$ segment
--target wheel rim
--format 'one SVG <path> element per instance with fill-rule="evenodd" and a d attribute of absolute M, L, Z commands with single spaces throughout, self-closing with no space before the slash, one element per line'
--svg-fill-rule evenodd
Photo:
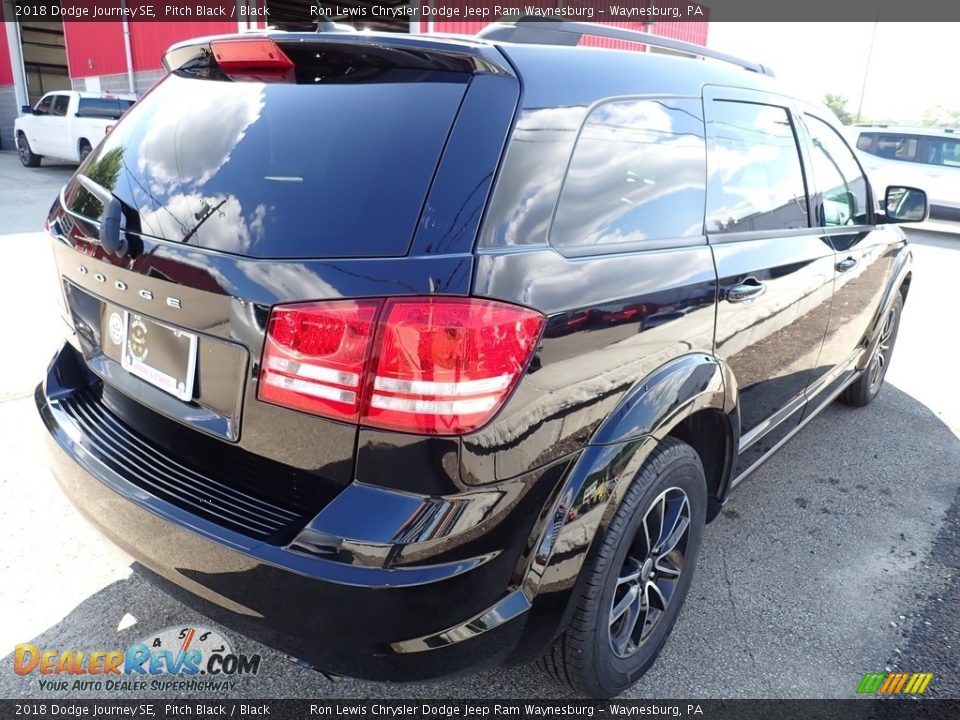
<path fill-rule="evenodd" d="M 29 161 L 29 151 L 25 139 L 21 136 L 17 138 L 17 145 L 19 156 L 21 161 L 25 163 Z"/>
<path fill-rule="evenodd" d="M 83 161 L 87 158 L 92 151 L 90 147 L 85 145 L 81 148 L 80 153 L 80 160 Z"/>
<path fill-rule="evenodd" d="M 895 324 L 895 310 L 891 309 L 887 316 L 883 329 L 869 367 L 869 388 L 871 393 L 876 392 L 883 380 L 889 362 L 892 349 L 892 337 Z"/>
<path fill-rule="evenodd" d="M 650 637 L 665 615 L 684 569 L 684 563 L 691 522 L 689 499 L 683 490 L 674 486 L 660 494 L 647 510 L 617 578 L 609 615 L 609 638 L 612 651 L 619 657 L 624 658 L 634 655 Z"/>

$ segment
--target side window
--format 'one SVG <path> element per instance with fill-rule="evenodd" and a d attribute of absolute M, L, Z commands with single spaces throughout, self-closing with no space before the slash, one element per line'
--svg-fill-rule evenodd
<path fill-rule="evenodd" d="M 41 99 L 35 110 L 40 114 L 46 115 L 50 114 L 53 102 L 54 97 L 53 95 L 49 95 Z"/>
<path fill-rule="evenodd" d="M 783 107 L 752 103 L 720 100 L 712 103 L 713 116 L 708 121 L 708 188 L 706 230 L 714 233 L 799 228 L 808 227 L 806 191 L 795 133 L 788 111 Z"/>
<path fill-rule="evenodd" d="M 56 116 L 66 116 L 69 104 L 69 96 L 65 95 L 56 95 L 54 98 L 53 109 L 52 114 Z"/>
<path fill-rule="evenodd" d="M 924 140 L 921 144 L 921 154 L 920 161 L 926 164 L 951 166 L 956 167 L 960 166 L 960 140 L 930 137 Z"/>
<path fill-rule="evenodd" d="M 647 241 L 702 235 L 706 168 L 701 99 L 616 100 L 599 105 L 589 115 L 578 138 L 563 185 L 550 235 L 551 244 L 559 248 L 609 250 Z"/>
<path fill-rule="evenodd" d="M 857 225 L 869 223 L 868 194 L 866 180 L 852 152 L 838 133 L 826 122 L 812 115 L 806 115 L 806 124 L 811 136 L 813 146 L 812 151 L 813 177 L 822 199 L 818 224 L 822 226 Z"/>
<path fill-rule="evenodd" d="M 870 133 L 861 133 L 858 138 L 857 143 L 857 149 L 873 154 L 876 154 L 876 150 L 874 147 L 874 143 L 875 135 Z"/>
<path fill-rule="evenodd" d="M 876 155 L 889 159 L 912 161 L 916 159 L 917 153 L 917 138 L 902 135 L 886 134 L 878 136 L 877 140 L 876 149 L 872 152 Z"/>

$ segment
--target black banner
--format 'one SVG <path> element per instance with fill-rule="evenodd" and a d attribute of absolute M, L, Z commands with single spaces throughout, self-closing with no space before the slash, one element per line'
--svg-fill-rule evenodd
<path fill-rule="evenodd" d="M 12 0 L 14 17 L 4 19 L 23 21 L 99 21 L 123 20 L 136 22 L 171 21 L 255 21 L 268 24 L 317 22 L 327 20 L 354 22 L 406 22 L 424 20 L 440 24 L 447 22 L 514 20 L 525 17 L 601 23 L 627 21 L 650 23 L 660 22 L 793 21 L 937 21 L 960 20 L 960 3 L 941 0 L 859 0 L 855 2 L 838 2 L 834 0 L 617 0 L 526 0 L 515 2 L 506 0 L 337 0 Z"/>
<path fill-rule="evenodd" d="M 0 700 L 0 718 L 44 718 L 50 720 L 133 718 L 148 720 L 166 720 L 174 718 L 344 718 L 351 717 L 447 720 L 451 718 L 639 718 L 643 720 L 674 718 L 718 720 L 954 720 L 960 716 L 960 700 L 853 699 L 849 700 L 634 700 L 593 701 L 573 700 L 505 700 L 489 701 L 451 700 L 224 700 L 212 698 L 208 700 L 78 700 L 26 701 Z"/>

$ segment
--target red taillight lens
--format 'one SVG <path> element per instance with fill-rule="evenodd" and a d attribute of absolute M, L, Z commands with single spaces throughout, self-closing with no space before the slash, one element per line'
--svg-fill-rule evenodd
<path fill-rule="evenodd" d="M 262 38 L 218 41 L 211 42 L 210 48 L 218 65 L 225 74 L 236 80 L 248 80 L 262 82 L 292 82 L 294 78 L 294 63 L 273 40 Z"/>
<path fill-rule="evenodd" d="M 338 419 L 358 421 L 365 425 L 416 433 L 449 435 L 466 433 L 481 427 L 497 413 L 519 380 L 533 354 L 544 325 L 544 316 L 526 308 L 483 299 L 434 297 L 387 300 L 377 322 L 381 300 L 345 301 L 278 307 L 271 314 L 258 396 L 264 400 Z M 375 352 L 370 356 L 374 323 L 377 327 Z"/>
<path fill-rule="evenodd" d="M 338 419 L 354 421 L 358 419 L 365 367 L 372 343 L 376 317 L 381 302 L 376 300 L 308 303 L 275 308 L 270 316 L 260 378 L 259 399 L 266 401 Z"/>
<path fill-rule="evenodd" d="M 383 311 L 378 360 L 372 390 L 363 420 L 364 424 L 393 429 L 432 434 L 461 434 L 482 426 L 498 411 L 522 374 L 536 346 L 543 324 L 543 316 L 525 308 L 479 299 L 431 298 L 388 301 Z"/>

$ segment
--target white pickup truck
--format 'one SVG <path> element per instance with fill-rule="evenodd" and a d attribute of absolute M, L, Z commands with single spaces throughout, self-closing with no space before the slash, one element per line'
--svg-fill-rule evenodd
<path fill-rule="evenodd" d="M 124 95 L 108 95 L 71 91 L 57 91 L 45 94 L 34 107 L 26 106 L 22 108 L 22 115 L 15 120 L 14 132 L 20 159 L 24 166 L 37 167 L 44 155 L 81 163 L 122 115 L 135 102 L 136 98 Z"/>

